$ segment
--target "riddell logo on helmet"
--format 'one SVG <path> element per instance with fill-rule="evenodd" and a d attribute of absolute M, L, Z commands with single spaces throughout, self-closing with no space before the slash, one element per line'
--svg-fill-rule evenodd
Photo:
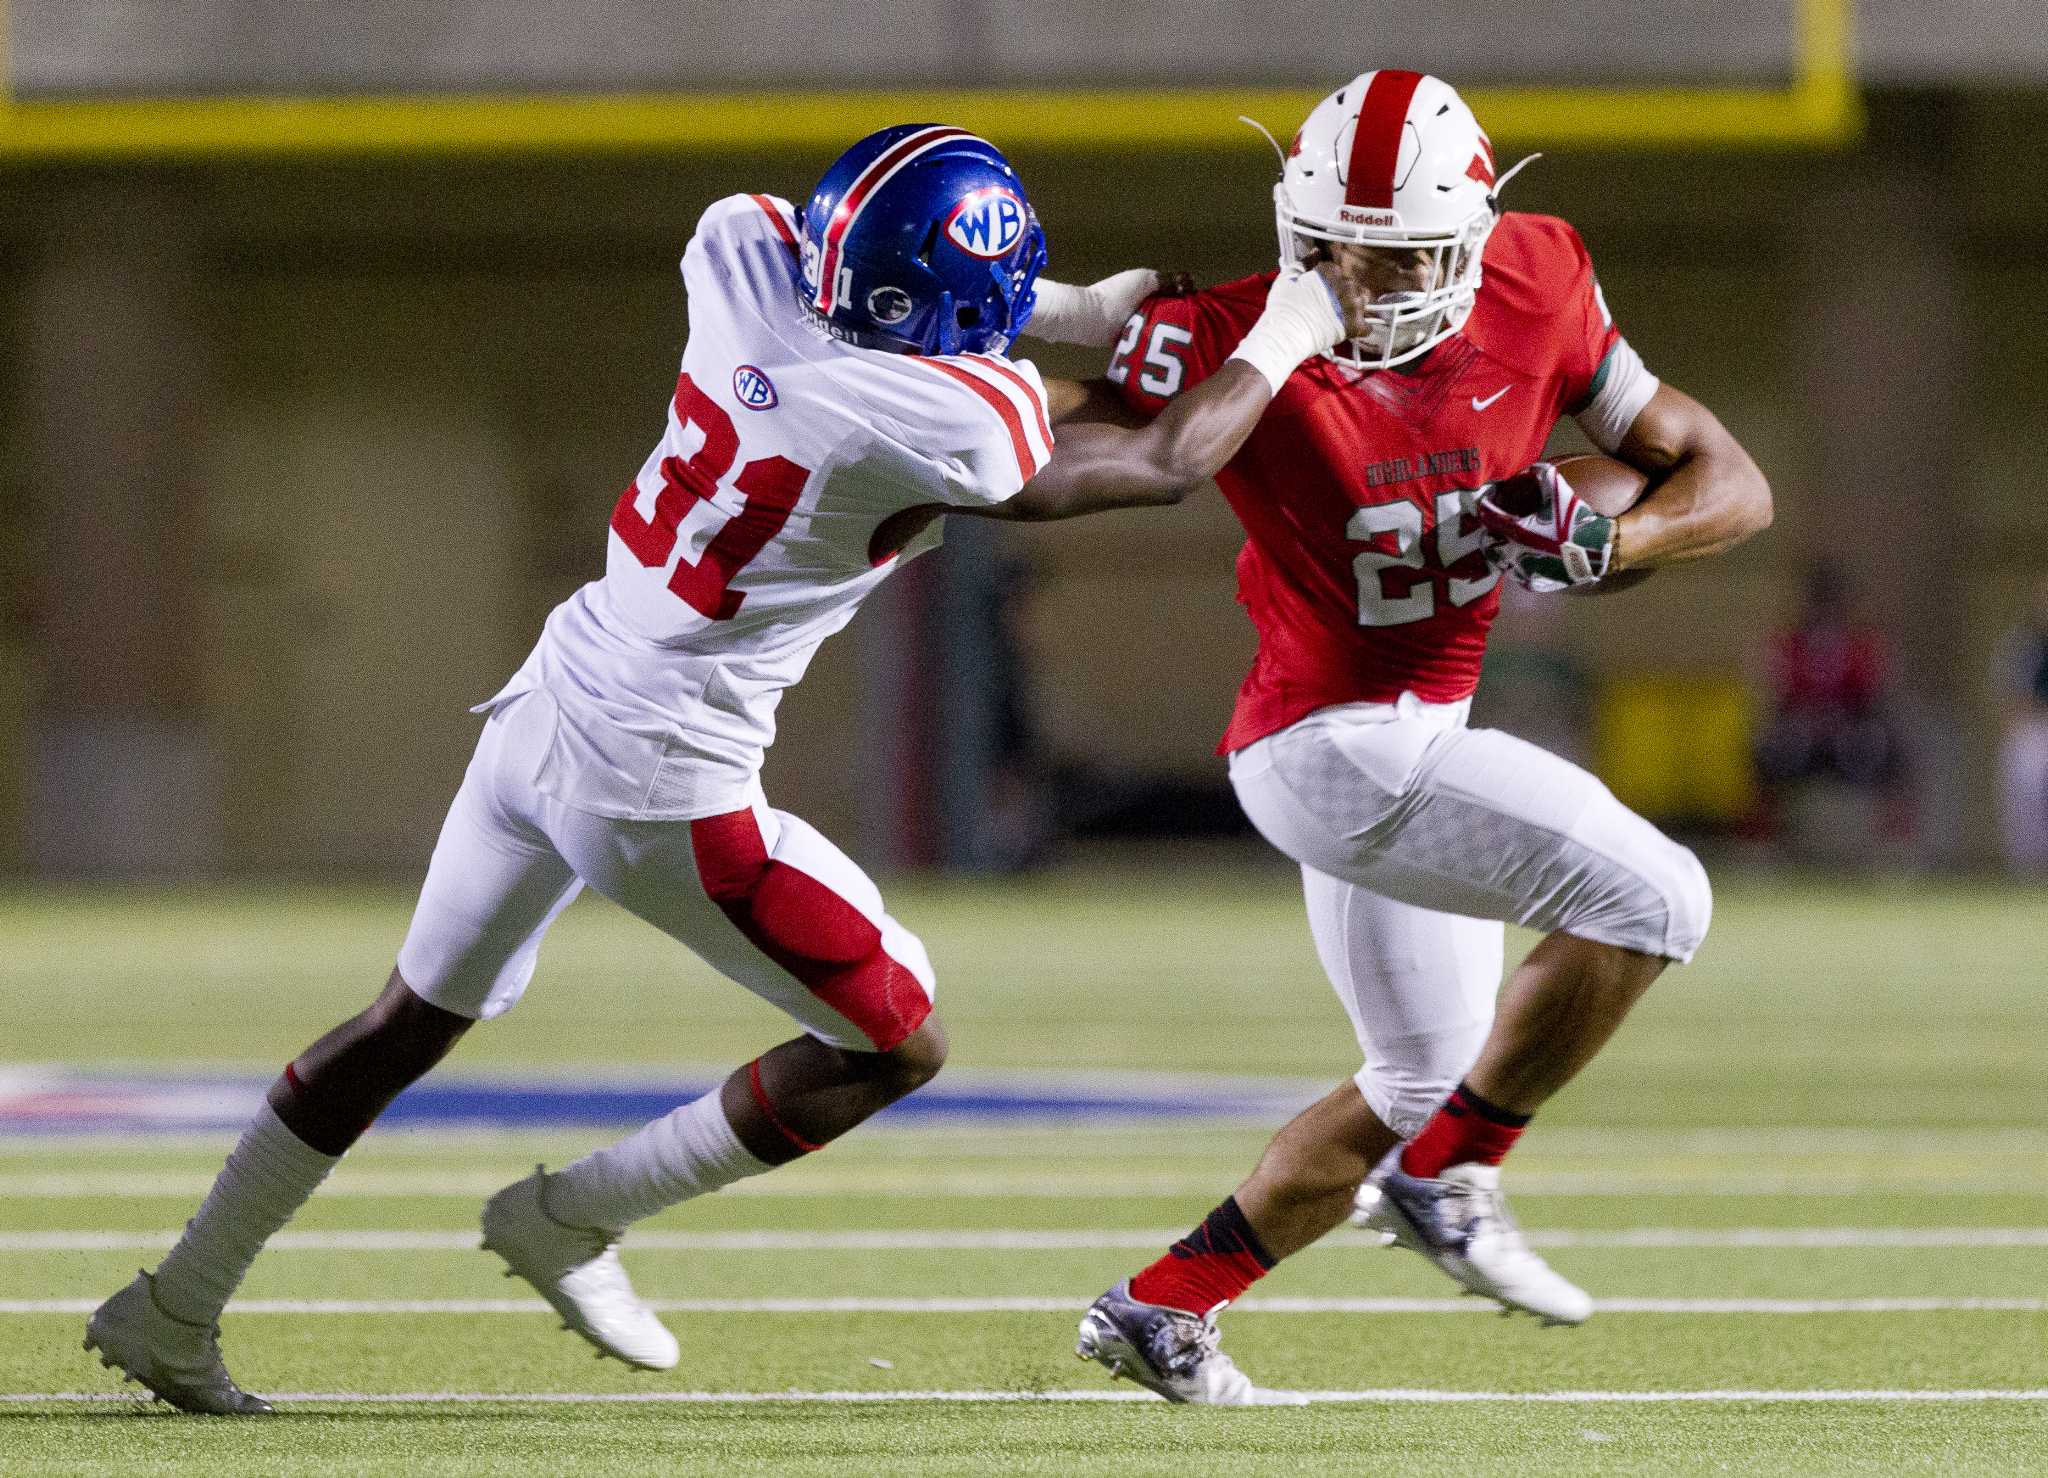
<path fill-rule="evenodd" d="M 1369 227 L 1397 227 L 1401 223 L 1398 213 L 1391 211 L 1368 211 L 1349 206 L 1339 208 L 1339 220 L 1346 224 Z"/>

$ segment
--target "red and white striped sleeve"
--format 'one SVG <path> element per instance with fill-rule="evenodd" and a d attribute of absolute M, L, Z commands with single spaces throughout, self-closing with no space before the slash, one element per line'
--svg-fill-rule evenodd
<path fill-rule="evenodd" d="M 924 445 L 912 447 L 935 473 L 941 500 L 955 505 L 998 504 L 1015 495 L 1050 458 L 1054 442 L 1043 383 L 1034 364 L 987 354 L 903 358 L 930 388 L 929 399 L 913 422 Z"/>

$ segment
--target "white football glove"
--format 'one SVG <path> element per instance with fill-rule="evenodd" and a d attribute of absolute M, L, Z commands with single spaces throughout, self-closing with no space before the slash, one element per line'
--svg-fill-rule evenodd
<path fill-rule="evenodd" d="M 1552 463 L 1539 461 L 1517 474 L 1484 486 L 1474 509 L 1488 536 L 1486 554 L 1490 563 L 1533 592 L 1552 592 L 1595 583 L 1609 571 L 1616 545 L 1616 521 L 1586 505 Z"/>
<path fill-rule="evenodd" d="M 1292 266 L 1283 270 L 1270 287 L 1264 312 L 1228 358 L 1250 362 L 1267 380 L 1276 397 L 1292 372 L 1305 360 L 1335 346 L 1348 335 L 1335 287 L 1324 272 Z"/>
<path fill-rule="evenodd" d="M 1036 304 L 1024 332 L 1045 341 L 1101 348 L 1115 345 L 1129 316 L 1148 298 L 1162 289 L 1161 275 L 1150 267 L 1122 271 L 1088 286 L 1077 286 L 1041 278 L 1036 280 Z"/>

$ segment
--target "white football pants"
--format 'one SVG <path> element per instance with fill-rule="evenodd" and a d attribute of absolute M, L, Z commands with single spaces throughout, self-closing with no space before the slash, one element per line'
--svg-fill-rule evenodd
<path fill-rule="evenodd" d="M 552 699 L 536 690 L 501 704 L 490 718 L 442 829 L 397 968 L 422 998 L 458 1015 L 484 1020 L 507 1011 L 525 992 L 548 928 L 585 884 L 680 942 L 716 969 L 793 1017 L 808 1033 L 833 1046 L 864 1052 L 893 1048 L 930 1012 L 935 980 L 923 945 L 886 912 L 876 886 L 855 863 L 802 819 L 768 807 L 757 788 L 748 809 L 696 820 L 629 820 L 593 815 L 541 794 L 533 783 L 555 733 Z"/>
<path fill-rule="evenodd" d="M 1475 1060 L 1493 1019 L 1504 957 L 1504 921 L 1566 933 L 1681 962 L 1691 959 L 1708 926 L 1712 900 L 1705 873 L 1691 852 L 1621 805 L 1600 781 L 1575 765 L 1502 732 L 1464 727 L 1469 704 L 1430 705 L 1405 695 L 1399 703 L 1328 707 L 1229 756 L 1230 777 L 1244 810 L 1267 840 L 1302 865 L 1308 916 L 1319 957 L 1352 1020 L 1366 1061 L 1356 1079 L 1369 1107 L 1404 1138 L 1415 1134 Z"/>

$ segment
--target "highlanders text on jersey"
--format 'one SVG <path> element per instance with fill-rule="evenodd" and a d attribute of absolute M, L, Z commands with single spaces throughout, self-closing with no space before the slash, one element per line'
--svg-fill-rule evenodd
<path fill-rule="evenodd" d="M 1497 610 L 1500 574 L 1488 568 L 1471 508 L 1480 485 L 1519 470 L 1537 458 L 1559 416 L 1572 413 L 1610 451 L 1657 386 L 1610 320 L 1582 243 L 1570 226 L 1555 217 L 1505 214 L 1487 244 L 1477 304 L 1463 329 L 1414 365 L 1364 374 L 1331 357 L 1312 360 L 1294 373 L 1218 483 L 1248 535 L 1238 560 L 1239 595 L 1257 629 L 1260 644 L 1221 748 L 1233 752 L 1328 705 L 1395 701 L 1404 691 L 1432 704 L 1463 700 L 1477 685 L 1487 630 Z M 1219 367 L 1260 314 L 1272 273 L 1187 296 L 1152 298 L 1129 322 L 1107 372 L 1129 404 L 1148 414 Z"/>
<path fill-rule="evenodd" d="M 819 643 L 840 628 L 895 565 L 937 544 L 941 520 L 901 550 L 874 548 L 877 531 L 889 516 L 914 505 L 991 505 L 1012 497 L 1051 454 L 1052 435 L 1036 368 L 992 355 L 924 357 L 852 348 L 811 329 L 796 298 L 796 218 L 785 200 L 740 194 L 706 211 L 683 259 L 690 332 L 665 434 L 613 511 L 607 572 L 554 610 L 532 655 L 487 709 L 524 692 L 545 691 L 556 706 L 555 738 L 535 782 L 543 792 L 595 815 L 642 818 L 698 818 L 743 808 L 773 732 L 780 692 L 800 679 Z"/>

